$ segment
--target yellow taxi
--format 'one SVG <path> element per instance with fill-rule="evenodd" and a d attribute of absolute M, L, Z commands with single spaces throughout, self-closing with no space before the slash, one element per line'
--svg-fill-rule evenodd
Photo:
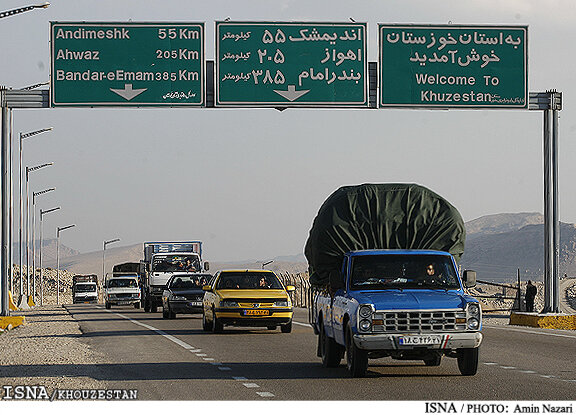
<path fill-rule="evenodd" d="M 280 326 L 282 333 L 290 333 L 292 329 L 293 308 L 291 299 L 288 293 L 294 291 L 294 286 L 284 286 L 275 274 L 268 270 L 224 270 L 216 272 L 209 285 L 202 287 L 205 292 L 203 300 L 203 329 L 206 331 L 221 332 L 226 325 L 248 327 L 266 327 L 272 331 Z"/>

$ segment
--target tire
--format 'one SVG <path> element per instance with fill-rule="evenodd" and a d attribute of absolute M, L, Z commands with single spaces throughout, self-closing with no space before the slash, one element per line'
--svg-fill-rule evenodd
<path fill-rule="evenodd" d="M 212 326 L 208 322 L 206 319 L 206 315 L 204 311 L 202 317 L 202 323 L 203 331 L 209 332 L 210 331 L 211 331 Z"/>
<path fill-rule="evenodd" d="M 146 313 L 150 312 L 150 303 L 148 299 L 146 298 L 144 301 L 144 310 Z"/>
<path fill-rule="evenodd" d="M 223 331 L 223 324 L 219 321 L 218 320 L 214 311 L 213 309 L 212 311 L 212 331 L 215 333 L 222 333 Z"/>
<path fill-rule="evenodd" d="M 290 333 L 292 330 L 292 320 L 288 323 L 280 326 L 282 334 L 283 333 Z"/>
<path fill-rule="evenodd" d="M 477 348 L 473 348 L 459 349 L 457 359 L 460 372 L 463 376 L 471 376 L 477 373 L 479 358 L 479 347 Z"/>
<path fill-rule="evenodd" d="M 135 304 L 134 302 L 134 308 L 136 309 L 140 309 L 141 307 L 141 306 L 140 302 L 136 302 Z"/>
<path fill-rule="evenodd" d="M 168 309 L 163 307 L 162 315 L 163 319 L 167 319 L 169 318 Z"/>
<path fill-rule="evenodd" d="M 107 309 L 111 309 L 111 304 L 108 302 L 105 303 L 105 308 Z"/>
<path fill-rule="evenodd" d="M 367 351 L 359 349 L 355 344 L 353 340 L 353 334 L 349 324 L 347 324 L 346 329 L 346 358 L 347 368 L 351 376 L 355 378 L 364 377 L 366 374 L 368 366 L 368 355 Z"/>
<path fill-rule="evenodd" d="M 319 337 L 319 348 L 322 360 L 322 366 L 328 368 L 337 367 L 340 365 L 343 355 L 343 351 L 341 346 L 337 344 L 335 340 L 331 337 L 327 336 L 324 329 L 324 326 L 321 322 Z"/>
<path fill-rule="evenodd" d="M 434 353 L 429 356 L 423 360 L 426 366 L 435 367 L 433 366 L 437 366 L 441 365 L 442 355 L 438 353 Z"/>
<path fill-rule="evenodd" d="M 176 317 L 176 313 L 174 312 L 168 307 L 168 318 L 171 319 L 175 319 Z"/>
<path fill-rule="evenodd" d="M 157 312 L 157 305 L 155 304 L 151 304 L 150 308 L 150 312 L 155 313 Z"/>

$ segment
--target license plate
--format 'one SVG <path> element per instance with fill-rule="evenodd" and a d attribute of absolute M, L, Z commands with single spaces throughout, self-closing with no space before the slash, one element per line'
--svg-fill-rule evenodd
<path fill-rule="evenodd" d="M 189 304 L 188 302 L 189 306 L 196 307 L 202 306 L 202 302 L 189 302 Z"/>
<path fill-rule="evenodd" d="M 269 315 L 269 310 L 244 310 L 243 313 L 243 315 L 248 316 L 265 316 Z"/>
<path fill-rule="evenodd" d="M 418 335 L 414 336 L 404 336 L 399 338 L 399 345 L 434 345 L 441 344 L 442 340 L 442 336 L 436 335 Z"/>
<path fill-rule="evenodd" d="M 116 304 L 121 305 L 127 305 L 131 303 L 128 301 L 120 301 Z"/>

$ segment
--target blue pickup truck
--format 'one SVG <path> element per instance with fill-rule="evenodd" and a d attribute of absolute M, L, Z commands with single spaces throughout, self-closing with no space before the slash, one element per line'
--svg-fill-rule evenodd
<path fill-rule="evenodd" d="M 367 371 L 369 358 L 391 357 L 402 360 L 422 360 L 426 366 L 439 366 L 443 356 L 457 358 L 461 375 L 473 375 L 477 372 L 479 347 L 482 340 L 481 327 L 481 309 L 477 300 L 466 294 L 452 256 L 444 252 L 420 250 L 363 250 L 345 253 L 342 267 L 343 284 L 331 294 L 328 290 L 316 290 L 313 303 L 312 322 L 315 333 L 319 335 L 318 354 L 326 368 L 338 366 L 346 353 L 346 365 L 352 377 L 363 377 Z M 475 274 L 466 270 L 464 284 L 468 287 L 474 286 Z"/>
<path fill-rule="evenodd" d="M 340 188 L 324 202 L 314 222 L 305 248 L 310 270 L 310 280 L 313 287 L 309 319 L 318 338 L 317 354 L 325 367 L 338 367 L 345 355 L 347 369 L 352 377 L 363 377 L 367 372 L 369 359 L 388 357 L 401 360 L 420 360 L 427 366 L 440 366 L 443 357 L 457 358 L 460 373 L 467 376 L 476 374 L 478 368 L 479 348 L 482 341 L 482 311 L 478 301 L 465 292 L 476 284 L 476 273 L 468 269 L 459 275 L 458 262 L 464 251 L 465 227 L 459 212 L 443 198 L 426 188 L 415 184 L 366 184 Z"/>

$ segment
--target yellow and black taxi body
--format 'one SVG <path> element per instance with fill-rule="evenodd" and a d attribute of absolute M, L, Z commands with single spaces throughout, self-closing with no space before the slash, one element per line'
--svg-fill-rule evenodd
<path fill-rule="evenodd" d="M 272 330 L 280 326 L 282 333 L 290 333 L 292 328 L 293 308 L 289 292 L 294 291 L 294 286 L 285 286 L 271 270 L 223 270 L 216 273 L 210 284 L 203 287 L 204 292 L 203 305 L 203 330 L 208 331 L 221 332 L 225 325 L 247 327 L 266 327 Z"/>

